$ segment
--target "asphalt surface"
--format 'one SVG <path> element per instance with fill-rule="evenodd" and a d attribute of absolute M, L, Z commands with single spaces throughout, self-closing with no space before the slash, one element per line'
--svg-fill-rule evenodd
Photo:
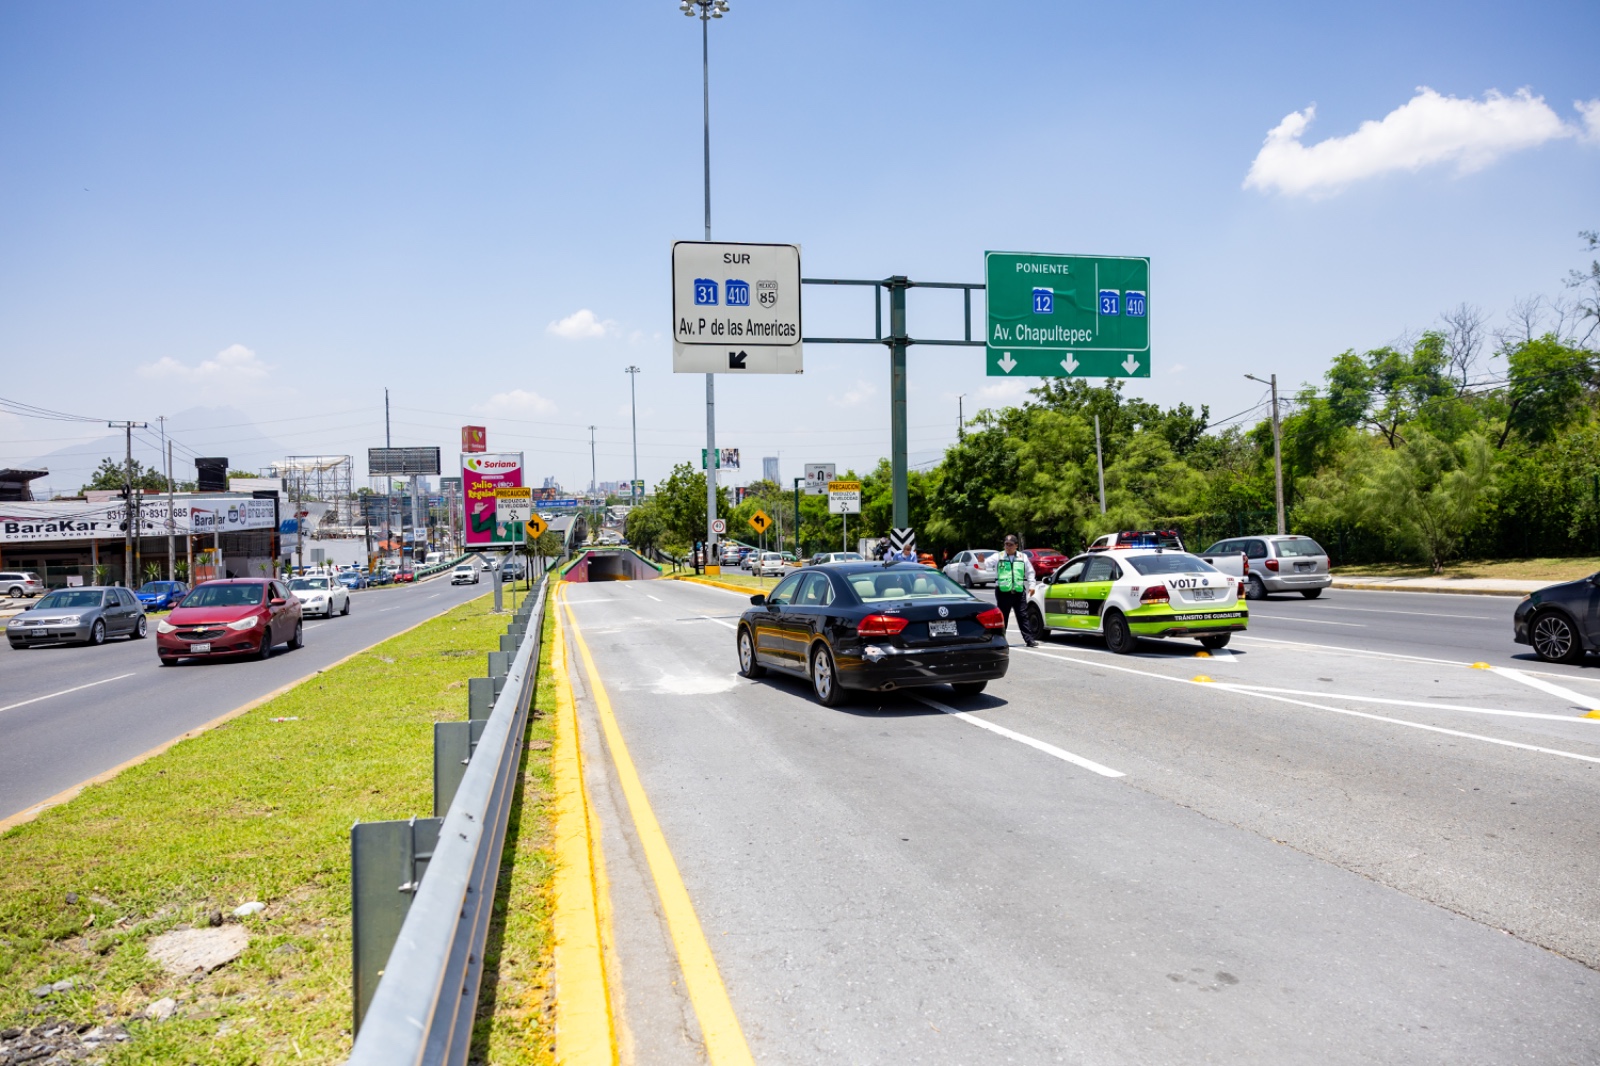
<path fill-rule="evenodd" d="M 353 592 L 350 615 L 305 620 L 305 647 L 293 652 L 281 644 L 267 661 L 227 660 L 192 661 L 165 668 L 158 666 L 153 622 L 145 640 L 114 639 L 99 647 L 59 646 L 17 650 L 0 640 L 0 819 L 15 814 L 229 711 L 488 590 L 487 584 L 450 586 L 444 578 L 413 586 L 394 586 Z"/>
<path fill-rule="evenodd" d="M 944 689 L 861 699 L 834 711 L 816 704 L 802 681 L 737 677 L 732 625 L 747 601 L 735 593 L 672 581 L 569 585 L 568 597 L 756 1061 L 767 1063 L 1343 1063 L 1546 1063 L 1600 1060 L 1600 721 L 1581 716 L 1600 702 L 1600 669 L 1536 665 L 1510 638 L 1511 598 L 1345 592 L 1252 604 L 1252 628 L 1223 654 L 1203 658 L 1193 643 L 1148 644 L 1133 656 L 1111 656 L 1096 641 L 1058 636 L 1034 651 L 1015 647 L 1009 677 L 963 702 Z M 611 900 L 610 945 L 622 1047 L 632 1063 L 696 1063 L 707 1057 L 638 836 L 580 678 L 586 776 L 595 806 Z"/>

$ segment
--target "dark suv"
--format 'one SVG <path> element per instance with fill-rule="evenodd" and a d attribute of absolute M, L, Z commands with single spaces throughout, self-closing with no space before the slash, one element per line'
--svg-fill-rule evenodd
<path fill-rule="evenodd" d="M 1521 601 L 1514 612 L 1514 638 L 1517 643 L 1529 644 L 1540 659 L 1551 662 L 1578 663 L 1583 660 L 1586 650 L 1600 652 L 1600 572 L 1588 577 L 1540 589 Z"/>

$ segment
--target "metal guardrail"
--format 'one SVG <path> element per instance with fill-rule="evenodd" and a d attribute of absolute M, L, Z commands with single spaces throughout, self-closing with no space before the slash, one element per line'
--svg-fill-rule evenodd
<path fill-rule="evenodd" d="M 514 615 L 499 649 L 488 653 L 489 677 L 470 679 L 468 720 L 435 726 L 435 817 L 357 824 L 352 830 L 352 866 L 355 1042 L 349 1062 L 354 1066 L 459 1066 L 467 1059 L 478 1002 L 486 939 L 530 708 L 537 685 L 547 577 Z"/>

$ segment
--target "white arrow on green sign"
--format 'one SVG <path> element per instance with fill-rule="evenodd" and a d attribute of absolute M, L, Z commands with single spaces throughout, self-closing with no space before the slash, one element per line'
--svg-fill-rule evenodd
<path fill-rule="evenodd" d="M 986 360 L 989 377 L 1149 377 L 1151 370 L 1148 257 L 1094 257 L 988 251 L 986 258 L 987 313 Z"/>

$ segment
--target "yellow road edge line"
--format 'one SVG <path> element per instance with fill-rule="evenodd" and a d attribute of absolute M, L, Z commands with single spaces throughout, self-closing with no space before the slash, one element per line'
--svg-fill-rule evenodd
<path fill-rule="evenodd" d="M 433 615 L 292 681 L 139 754 L 94 776 L 79 782 L 22 811 L 0 820 L 0 835 L 19 825 L 32 821 L 46 811 L 73 799 L 88 787 L 111 780 L 124 771 L 158 756 L 182 741 L 194 738 L 271 701 L 326 671 L 331 670 L 369 652 L 380 644 L 403 635 L 438 617 Z"/>
<path fill-rule="evenodd" d="M 770 587 L 755 587 L 719 581 L 713 579 L 694 576 L 673 576 L 666 579 L 713 587 L 748 595 L 761 594 L 770 591 Z M 778 579 L 774 579 L 774 588 L 777 583 Z"/>
<path fill-rule="evenodd" d="M 552 782 L 556 798 L 552 847 L 557 861 L 553 879 L 553 910 L 552 923 L 557 994 L 555 1006 L 556 1062 L 576 1066 L 617 1063 L 618 1059 L 611 1002 L 605 972 L 596 863 L 596 847 L 583 775 L 580 735 L 569 673 L 563 627 L 557 622 L 551 659 L 556 691 L 556 736 L 551 759 Z"/>
<path fill-rule="evenodd" d="M 711 1066 L 754 1066 L 753 1059 L 697 914 L 622 736 L 600 676 L 562 586 L 561 597 L 611 756 L 655 884 Z"/>

